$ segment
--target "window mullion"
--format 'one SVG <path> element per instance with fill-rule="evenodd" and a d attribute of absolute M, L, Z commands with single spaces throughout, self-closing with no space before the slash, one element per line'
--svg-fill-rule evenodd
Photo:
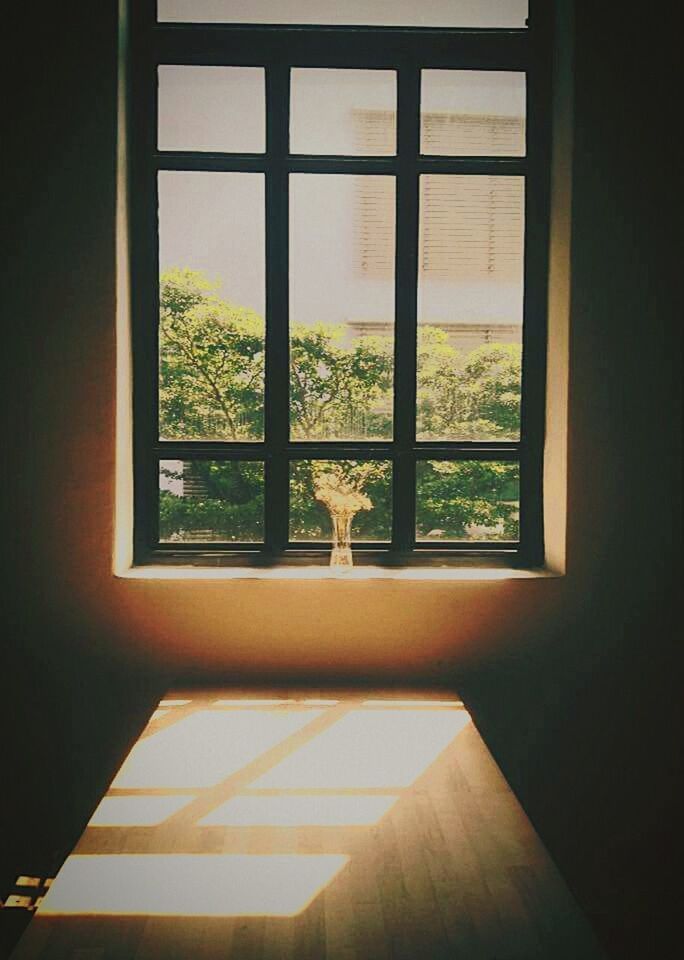
<path fill-rule="evenodd" d="M 393 474 L 393 549 L 405 552 L 413 548 L 415 536 L 415 458 L 413 452 L 416 435 L 416 363 L 417 317 L 418 227 L 419 220 L 418 165 L 420 122 L 420 70 L 413 66 L 403 66 L 397 72 L 397 140 L 398 168 L 396 190 L 395 330 L 394 429 L 396 451 Z"/>
<path fill-rule="evenodd" d="M 286 450 L 289 437 L 289 198 L 287 162 L 289 131 L 289 67 L 271 64 L 266 71 L 267 146 L 266 195 L 266 347 L 265 370 L 265 440 L 270 454 L 265 466 L 265 545 L 268 552 L 279 553 L 285 549 L 288 541 L 288 463 Z"/>

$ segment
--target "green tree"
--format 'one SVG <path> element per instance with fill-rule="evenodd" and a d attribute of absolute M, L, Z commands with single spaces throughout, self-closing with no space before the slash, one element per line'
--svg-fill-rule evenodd
<path fill-rule="evenodd" d="M 354 340 L 348 348 L 344 346 L 344 325 L 318 325 L 310 327 L 295 323 L 292 327 L 290 354 L 290 406 L 294 439 L 347 439 L 361 435 L 365 437 L 386 438 L 391 437 L 391 424 L 387 409 L 391 407 L 391 393 L 393 362 L 390 337 L 368 336 Z"/>
<path fill-rule="evenodd" d="M 218 285 L 210 283 L 199 271 L 173 269 L 163 274 L 160 283 L 160 435 L 166 439 L 255 440 L 263 437 L 264 319 L 251 310 L 225 302 L 215 295 Z"/>
<path fill-rule="evenodd" d="M 191 483 L 194 491 L 193 496 L 180 496 L 167 489 L 160 490 L 160 509 L 159 526 L 160 538 L 164 541 L 191 539 L 204 539 L 247 542 L 261 539 L 263 535 L 263 465 L 257 462 L 231 461 L 225 462 L 196 460 L 186 464 L 180 472 L 163 463 L 160 472 L 166 483 Z"/>
<path fill-rule="evenodd" d="M 419 539 L 467 540 L 471 538 L 471 531 L 475 529 L 475 539 L 515 539 L 518 534 L 518 464 L 509 462 L 474 461 L 421 461 L 417 470 L 417 492 L 416 523 Z M 478 528 L 487 532 L 477 537 Z"/>
<path fill-rule="evenodd" d="M 471 440 L 516 439 L 519 434 L 520 412 L 521 348 L 518 344 L 484 344 L 465 354 L 449 343 L 447 330 L 424 326 L 419 329 L 418 352 L 418 439 L 448 439 Z"/>
<path fill-rule="evenodd" d="M 263 435 L 264 319 L 254 312 L 219 299 L 216 287 L 199 271 L 175 269 L 162 274 L 160 286 L 160 435 L 170 439 L 260 440 Z M 290 390 L 292 432 L 296 439 L 391 438 L 392 341 L 387 337 L 363 337 L 345 344 L 345 327 L 324 325 L 306 326 L 295 323 L 291 327 Z M 519 435 L 520 349 L 517 345 L 487 344 L 465 354 L 452 346 L 445 330 L 425 326 L 418 333 L 418 436 L 423 439 L 510 439 Z M 466 538 L 470 524 L 488 527 L 494 536 L 515 537 L 517 521 L 517 465 L 504 463 L 424 461 L 418 468 L 417 527 L 423 537 Z M 193 494 L 180 497 L 169 490 L 162 491 L 160 525 L 164 539 L 214 531 L 213 539 L 248 540 L 262 537 L 263 486 L 261 465 L 246 463 L 193 462 Z M 391 469 L 389 463 L 348 461 L 343 469 L 369 498 L 374 506 L 355 515 L 353 530 L 358 539 L 388 539 L 391 528 Z M 291 466 L 290 528 L 294 539 L 328 539 L 329 517 L 314 495 L 315 462 L 299 461 Z"/>

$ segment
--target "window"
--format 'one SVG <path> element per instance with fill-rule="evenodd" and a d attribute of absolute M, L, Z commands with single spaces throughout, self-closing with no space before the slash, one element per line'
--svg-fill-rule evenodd
<path fill-rule="evenodd" d="M 534 3 L 528 28 L 524 2 L 393 4 L 392 24 L 382 23 L 388 4 L 260 3 L 148 1 L 133 4 L 130 142 L 134 343 L 135 561 L 219 563 L 327 562 L 336 503 L 351 513 L 355 563 L 445 563 L 481 554 L 532 565 L 542 560 L 541 496 L 545 335 L 549 82 L 547 9 Z"/>

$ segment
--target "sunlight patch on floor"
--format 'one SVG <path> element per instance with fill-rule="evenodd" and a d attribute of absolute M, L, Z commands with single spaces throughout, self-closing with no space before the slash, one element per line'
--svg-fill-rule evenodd
<path fill-rule="evenodd" d="M 89 821 L 89 826 L 106 826 L 110 827 L 125 826 L 154 826 L 159 824 L 191 801 L 193 797 L 183 796 L 146 796 L 119 796 L 103 798 Z"/>
<path fill-rule="evenodd" d="M 102 914 L 157 916 L 292 916 L 302 911 L 345 865 L 349 858 L 344 855 L 135 854 L 73 856 L 64 864 L 38 911 L 41 915 Z"/>
<path fill-rule="evenodd" d="M 152 713 L 150 717 L 150 722 L 152 722 L 162 718 L 170 712 L 169 708 L 159 708 Z"/>
<path fill-rule="evenodd" d="M 400 807 L 403 791 L 423 775 L 471 720 L 459 700 L 406 698 L 354 699 L 321 697 L 271 698 L 224 696 L 217 692 L 194 701 L 175 694 L 162 701 L 152 718 L 164 714 L 163 723 L 138 740 L 90 821 L 84 848 L 67 859 L 39 911 L 43 914 L 106 914 L 160 916 L 292 916 L 304 909 L 334 878 L 349 859 L 350 828 L 359 828 L 353 843 L 362 845 L 374 825 Z M 299 850 L 315 851 L 325 835 L 325 853 L 292 853 Z"/>
<path fill-rule="evenodd" d="M 199 788 L 213 786 L 239 770 L 320 715 L 320 710 L 306 708 L 301 710 L 273 711 L 261 710 L 237 711 L 203 710 L 180 719 L 176 723 L 136 743 L 111 786 L 117 788 Z"/>
<path fill-rule="evenodd" d="M 250 784 L 250 788 L 383 788 L 391 790 L 409 786 L 437 757 L 470 720 L 468 713 L 461 710 L 433 710 L 388 709 L 368 710 L 356 709 L 340 718 L 334 725 L 321 733 Z"/>

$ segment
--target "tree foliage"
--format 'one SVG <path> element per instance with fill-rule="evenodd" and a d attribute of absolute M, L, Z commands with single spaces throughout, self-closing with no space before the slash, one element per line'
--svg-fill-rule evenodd
<path fill-rule="evenodd" d="M 521 350 L 518 344 L 484 344 L 465 354 L 449 343 L 447 330 L 425 326 L 419 329 L 418 350 L 418 439 L 480 440 L 517 439 L 520 419 L 520 390 Z"/>
<path fill-rule="evenodd" d="M 190 481 L 197 491 L 196 495 L 180 496 L 168 489 L 160 490 L 159 537 L 164 541 L 192 539 L 238 541 L 247 542 L 263 539 L 264 485 L 263 466 L 260 462 L 195 460 L 179 471 L 163 463 L 161 468 L 162 482 L 171 487 Z"/>
<path fill-rule="evenodd" d="M 294 439 L 347 439 L 362 430 L 366 438 L 390 438 L 391 430 L 387 409 L 392 383 L 393 358 L 390 338 L 377 336 L 357 338 L 346 348 L 344 344 L 344 325 L 318 325 L 310 327 L 294 323 L 292 327 L 290 346 L 290 406 Z M 385 410 L 380 409 L 385 400 Z"/>
<path fill-rule="evenodd" d="M 256 440 L 263 436 L 264 333 L 264 319 L 254 312 L 225 302 L 216 296 L 217 285 L 212 284 L 199 272 L 185 269 L 170 271 L 162 275 L 160 287 L 160 435 L 166 439 Z"/>
<path fill-rule="evenodd" d="M 202 273 L 185 268 L 164 272 L 160 284 L 160 435 L 167 439 L 262 440 L 264 419 L 265 320 L 252 310 L 225 301 Z M 306 325 L 292 323 L 290 342 L 290 409 L 292 438 L 314 440 L 392 438 L 393 341 L 390 337 L 368 336 L 347 341 L 345 325 Z M 418 439 L 516 439 L 519 431 L 520 387 L 520 346 L 510 344 L 485 344 L 467 353 L 451 345 L 447 331 L 433 326 L 420 326 L 418 344 Z M 471 460 L 467 462 L 422 461 L 417 468 L 417 527 L 421 538 L 515 538 L 517 531 L 517 464 Z M 184 479 L 170 475 L 163 479 L 160 501 L 160 532 L 163 539 L 255 540 L 263 536 L 263 465 L 244 462 L 195 461 L 185 467 Z M 372 508 L 358 512 L 352 525 L 355 539 L 388 540 L 391 533 L 391 465 L 376 461 L 346 461 L 334 467 L 372 503 Z M 324 505 L 315 498 L 316 470 L 330 470 L 330 461 L 300 461 L 290 464 L 290 532 L 293 540 L 329 539 L 329 519 Z M 191 477 L 192 494 L 179 496 L 180 486 Z"/>
<path fill-rule="evenodd" d="M 517 535 L 518 497 L 518 467 L 516 463 L 481 461 L 424 461 L 419 463 L 417 473 L 417 529 L 419 539 L 515 539 Z"/>

